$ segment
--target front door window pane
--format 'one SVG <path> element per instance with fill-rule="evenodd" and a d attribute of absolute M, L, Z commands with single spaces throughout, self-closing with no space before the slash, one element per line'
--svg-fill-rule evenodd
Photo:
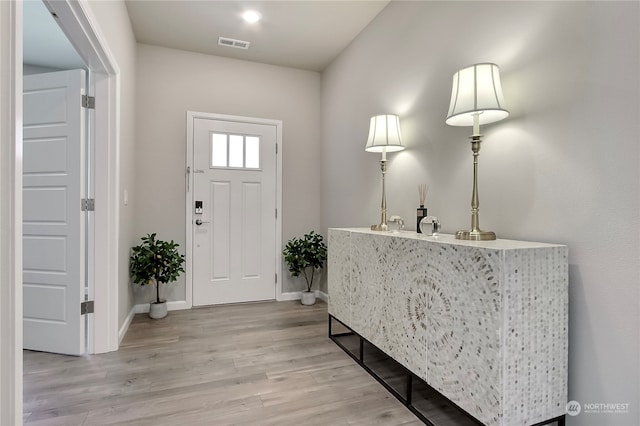
<path fill-rule="evenodd" d="M 244 137 L 240 135 L 229 135 L 229 167 L 233 167 L 242 168 L 244 165 Z"/>
<path fill-rule="evenodd" d="M 225 134 L 213 133 L 211 137 L 211 167 L 227 167 L 227 135 Z"/>
<path fill-rule="evenodd" d="M 246 155 L 245 168 L 252 168 L 256 169 L 260 167 L 260 150 L 259 137 L 253 136 L 246 136 Z"/>
<path fill-rule="evenodd" d="M 211 133 L 211 149 L 210 168 L 217 168 L 252 169 L 260 169 L 260 136 L 249 136 L 233 134 L 215 133 Z"/>

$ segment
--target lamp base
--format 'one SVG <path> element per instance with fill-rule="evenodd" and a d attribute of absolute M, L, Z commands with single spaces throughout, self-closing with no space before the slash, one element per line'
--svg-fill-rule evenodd
<path fill-rule="evenodd" d="M 380 224 L 376 225 L 371 225 L 371 227 L 370 229 L 374 231 L 389 231 L 389 228 L 387 224 Z"/>
<path fill-rule="evenodd" d="M 456 232 L 455 239 L 465 240 L 483 241 L 492 240 L 496 240 L 496 235 L 493 231 L 470 230 L 466 230 L 464 231 L 460 231 Z"/>

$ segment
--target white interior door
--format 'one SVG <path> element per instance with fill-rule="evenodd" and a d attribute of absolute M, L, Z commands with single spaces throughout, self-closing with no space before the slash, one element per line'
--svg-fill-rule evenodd
<path fill-rule="evenodd" d="M 85 114 L 81 105 L 81 97 L 85 92 L 85 71 L 74 70 L 24 76 L 23 216 L 23 318 L 24 348 L 43 351 L 76 355 L 83 354 L 85 346 L 85 322 L 80 313 L 80 305 L 84 298 L 84 223 L 82 219 L 81 200 L 84 189 L 84 156 Z"/>
<path fill-rule="evenodd" d="M 193 222 L 192 253 L 193 306 L 275 299 L 276 185 L 276 125 L 246 123 L 213 119 L 195 118 L 193 126 L 193 204 L 190 218 Z"/>

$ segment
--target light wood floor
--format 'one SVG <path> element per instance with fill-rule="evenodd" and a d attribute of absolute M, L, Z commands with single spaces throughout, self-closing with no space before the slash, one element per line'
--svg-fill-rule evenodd
<path fill-rule="evenodd" d="M 332 342 L 327 337 L 327 305 L 321 302 L 312 307 L 304 307 L 294 301 L 214 307 L 172 312 L 163 320 L 150 320 L 144 313 L 135 317 L 118 351 L 109 354 L 73 357 L 28 351 L 24 351 L 24 418 L 27 425 L 93 425 L 116 424 L 139 425 L 382 425 L 422 425 L 420 421 Z"/>

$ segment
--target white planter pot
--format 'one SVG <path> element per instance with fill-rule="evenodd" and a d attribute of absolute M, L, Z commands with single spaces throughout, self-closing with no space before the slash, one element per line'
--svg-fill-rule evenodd
<path fill-rule="evenodd" d="M 302 305 L 308 305 L 306 306 L 314 305 L 316 302 L 316 295 L 314 291 L 303 291 L 301 294 L 301 301 Z"/>
<path fill-rule="evenodd" d="M 163 318 L 167 316 L 167 303 L 166 301 L 162 301 L 159 303 L 151 303 L 150 306 L 149 313 L 149 317 L 153 319 L 159 319 Z"/>

